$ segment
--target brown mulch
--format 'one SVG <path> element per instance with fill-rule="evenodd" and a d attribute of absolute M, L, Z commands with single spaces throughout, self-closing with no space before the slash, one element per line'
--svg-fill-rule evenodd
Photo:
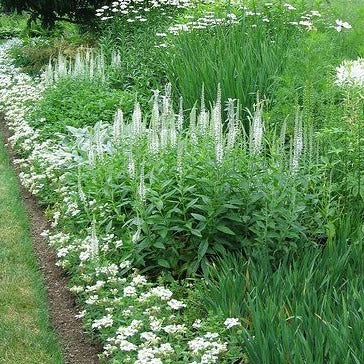
<path fill-rule="evenodd" d="M 92 341 L 83 330 L 81 321 L 75 318 L 79 310 L 76 305 L 74 297 L 66 288 L 68 279 L 63 269 L 56 265 L 56 253 L 45 241 L 40 235 L 42 231 L 49 228 L 49 224 L 46 219 L 42 207 L 38 204 L 36 200 L 22 185 L 20 189 L 24 205 L 28 214 L 34 249 L 40 270 L 43 276 L 47 293 L 49 311 L 51 322 L 60 343 L 67 364 L 94 364 L 99 363 L 98 354 L 102 349 L 100 343 Z M 0 130 L 7 141 L 10 135 L 10 133 L 0 113 Z M 11 163 L 16 156 L 14 150 L 8 145 L 8 151 Z M 17 173 L 21 171 L 15 166 L 13 166 Z"/>

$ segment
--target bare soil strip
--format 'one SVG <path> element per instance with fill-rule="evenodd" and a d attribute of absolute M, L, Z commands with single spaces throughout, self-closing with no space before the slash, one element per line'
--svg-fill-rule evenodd
<path fill-rule="evenodd" d="M 50 318 L 64 352 L 65 359 L 67 364 L 93 364 L 100 363 L 97 354 L 101 352 L 101 344 L 92 341 L 84 331 L 81 322 L 74 317 L 78 312 L 74 298 L 66 287 L 68 278 L 62 268 L 56 266 L 56 255 L 54 250 L 48 245 L 40 235 L 43 230 L 49 229 L 49 225 L 46 219 L 43 211 L 35 199 L 25 188 L 21 186 L 21 194 L 29 219 L 34 248 L 40 269 L 43 275 L 47 291 Z M 10 133 L 1 115 L 0 116 L 0 129 L 7 142 Z M 15 157 L 15 151 L 8 145 L 9 158 L 12 163 Z M 18 169 L 14 167 L 17 173 L 19 173 Z"/>

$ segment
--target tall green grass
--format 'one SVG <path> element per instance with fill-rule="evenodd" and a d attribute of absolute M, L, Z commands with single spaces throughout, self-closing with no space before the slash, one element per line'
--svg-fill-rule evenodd
<path fill-rule="evenodd" d="M 224 99 L 232 98 L 240 100 L 242 107 L 251 107 L 254 102 L 255 96 L 258 91 L 267 96 L 272 95 L 278 84 L 278 77 L 282 71 L 288 46 L 287 33 L 279 37 L 272 36 L 264 26 L 252 27 L 252 22 L 243 18 L 239 24 L 227 27 L 219 27 L 207 30 L 197 31 L 180 35 L 173 40 L 173 47 L 166 50 L 164 59 L 166 73 L 169 80 L 175 87 L 179 94 L 183 95 L 186 107 L 191 108 L 201 92 L 201 87 L 203 83 L 208 103 L 213 101 L 218 84 L 221 85 L 222 94 Z"/>
<path fill-rule="evenodd" d="M 268 363 L 272 364 L 291 363 L 364 363 L 364 333 L 363 329 L 364 315 L 364 264 L 361 258 L 364 252 L 363 235 L 360 229 L 362 222 L 362 215 L 354 213 L 343 218 L 339 225 L 339 233 L 336 240 L 324 248 L 305 249 L 290 263 L 283 264 L 273 271 L 267 259 L 247 260 L 240 256 L 225 256 L 210 269 L 211 274 L 206 286 L 200 292 L 200 298 L 209 312 L 227 317 L 239 317 L 242 322 L 241 336 L 237 343 L 247 355 L 249 363 Z"/>

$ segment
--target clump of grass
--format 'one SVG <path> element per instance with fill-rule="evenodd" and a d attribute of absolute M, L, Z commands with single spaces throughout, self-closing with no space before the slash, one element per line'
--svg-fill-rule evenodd
<path fill-rule="evenodd" d="M 239 24 L 227 28 L 219 27 L 209 30 L 181 34 L 173 40 L 173 47 L 166 50 L 164 59 L 167 76 L 178 92 L 184 96 L 186 108 L 192 108 L 200 93 L 201 85 L 204 85 L 207 101 L 212 102 L 219 83 L 225 100 L 229 98 L 239 99 L 242 107 L 251 107 L 254 102 L 255 95 L 257 91 L 267 96 L 271 95 L 277 85 L 278 77 L 282 70 L 287 49 L 287 40 L 283 37 L 272 37 L 264 27 L 259 26 L 252 30 L 250 21 L 241 20 Z"/>
<path fill-rule="evenodd" d="M 339 223 L 339 234 L 333 243 L 322 249 L 303 249 L 291 263 L 284 263 L 274 270 L 268 260 L 263 257 L 255 260 L 247 260 L 242 256 L 227 255 L 218 260 L 210 269 L 210 277 L 204 287 L 200 288 L 200 298 L 204 303 L 207 311 L 225 317 L 239 317 L 243 326 L 243 337 L 239 344 L 247 355 L 249 362 L 262 363 L 301 362 L 311 363 L 326 362 L 362 363 L 364 359 L 362 344 L 364 337 L 362 328 L 364 301 L 363 289 L 364 267 L 362 260 L 358 259 L 363 253 L 363 235 L 357 226 L 361 215 L 356 212 L 345 217 Z"/>

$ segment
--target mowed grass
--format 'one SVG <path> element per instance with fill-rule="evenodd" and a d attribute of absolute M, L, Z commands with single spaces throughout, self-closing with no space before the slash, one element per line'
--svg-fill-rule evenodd
<path fill-rule="evenodd" d="M 2 137 L 0 133 L 0 363 L 8 364 L 63 363 L 62 354 L 54 333 L 50 325 L 48 316 L 45 291 L 41 275 L 37 268 L 37 263 L 32 247 L 28 221 L 20 198 L 17 178 L 10 166 Z"/>

